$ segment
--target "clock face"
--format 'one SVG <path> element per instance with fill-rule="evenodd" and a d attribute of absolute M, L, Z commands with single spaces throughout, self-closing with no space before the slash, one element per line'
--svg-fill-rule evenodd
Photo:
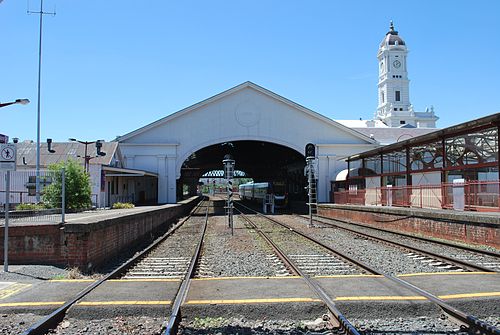
<path fill-rule="evenodd" d="M 400 68 L 401 64 L 402 63 L 398 60 L 396 60 L 393 62 L 393 66 L 396 68 Z"/>

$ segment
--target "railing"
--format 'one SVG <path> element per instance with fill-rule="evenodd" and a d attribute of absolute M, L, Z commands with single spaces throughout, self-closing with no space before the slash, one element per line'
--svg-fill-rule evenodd
<path fill-rule="evenodd" d="M 333 193 L 333 202 L 339 204 L 371 205 L 428 208 L 454 208 L 454 200 L 453 189 L 459 187 L 463 188 L 463 193 L 464 209 L 474 211 L 500 211 L 500 181 L 468 181 L 460 184 L 446 183 L 435 185 L 426 185 L 382 187 L 371 188 L 360 190 L 350 190 Z"/>

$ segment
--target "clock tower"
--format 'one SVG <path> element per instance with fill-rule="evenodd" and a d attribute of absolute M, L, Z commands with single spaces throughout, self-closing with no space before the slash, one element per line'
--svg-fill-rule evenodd
<path fill-rule="evenodd" d="M 399 127 L 403 126 L 418 127 L 425 127 L 434 128 L 437 117 L 435 117 L 433 110 L 420 113 L 414 112 L 413 107 L 410 103 L 409 96 L 409 82 L 407 68 L 407 60 L 408 50 L 405 41 L 399 36 L 398 31 L 395 30 L 393 22 L 391 21 L 389 30 L 380 44 L 377 56 L 379 65 L 378 98 L 378 106 L 375 118 L 380 120 L 390 127 Z"/>

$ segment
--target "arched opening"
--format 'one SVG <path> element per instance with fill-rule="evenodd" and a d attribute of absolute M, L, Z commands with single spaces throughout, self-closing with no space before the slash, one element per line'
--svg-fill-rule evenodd
<path fill-rule="evenodd" d="M 207 173 L 213 174 L 213 180 L 222 179 L 216 172 L 222 170 L 223 166 L 222 161 L 225 154 L 231 154 L 235 161 L 235 169 L 241 172 L 236 174 L 235 178 L 244 178 L 251 179 L 256 182 L 279 182 L 285 184 L 290 202 L 304 202 L 306 194 L 304 187 L 306 186 L 306 178 L 304 177 L 305 157 L 295 150 L 285 146 L 265 141 L 249 140 L 240 140 L 211 145 L 203 148 L 191 154 L 183 163 L 181 170 L 181 175 L 177 183 L 177 191 L 178 197 L 189 195 L 195 195 L 199 187 L 200 178 Z M 211 182 L 209 176 L 207 181 Z M 207 182 L 206 178 L 203 182 Z"/>

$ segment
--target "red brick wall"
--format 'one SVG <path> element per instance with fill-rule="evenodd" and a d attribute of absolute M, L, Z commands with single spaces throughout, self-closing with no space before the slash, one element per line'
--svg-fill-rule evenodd
<path fill-rule="evenodd" d="M 450 219 L 446 220 L 442 219 L 435 219 L 430 216 L 426 217 L 417 217 L 410 215 L 405 215 L 388 213 L 384 213 L 379 210 L 375 211 L 350 209 L 329 207 L 320 207 L 318 210 L 319 215 L 350 221 L 363 223 L 385 229 L 408 233 L 416 233 L 426 236 L 475 244 L 487 245 L 500 248 L 500 224 L 474 222 L 470 222 Z"/>
<path fill-rule="evenodd" d="M 28 225 L 20 227 L 16 226 L 9 227 L 9 264 L 44 264 L 37 261 L 42 259 L 42 262 L 49 264 L 57 263 L 59 261 L 62 247 L 62 237 L 61 230 L 58 224 L 45 224 L 43 225 Z M 2 263 L 4 255 L 3 245 L 4 235 L 3 227 L 0 231 L 1 248 L 0 252 Z"/>
<path fill-rule="evenodd" d="M 111 258 L 132 247 L 160 230 L 164 230 L 172 224 L 174 218 L 186 213 L 195 205 L 196 201 L 184 204 L 102 221 L 85 224 L 69 223 L 64 225 L 52 224 L 20 225 L 9 227 L 9 264 L 43 264 L 70 267 L 78 267 L 82 270 L 88 270 L 98 267 Z M 3 263 L 3 244 L 1 242 L 0 257 Z M 4 229 L 0 229 L 0 241 L 3 241 Z"/>

